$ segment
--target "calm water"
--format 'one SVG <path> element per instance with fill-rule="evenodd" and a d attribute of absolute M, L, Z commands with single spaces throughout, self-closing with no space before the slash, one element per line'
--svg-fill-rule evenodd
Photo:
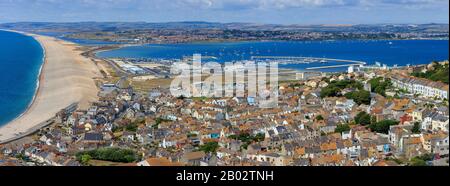
<path fill-rule="evenodd" d="M 143 58 L 175 59 L 179 59 L 185 56 L 190 56 L 195 53 L 199 53 L 203 55 L 218 57 L 220 62 L 250 59 L 251 56 L 291 56 L 314 57 L 322 57 L 364 61 L 372 64 L 379 62 L 391 66 L 395 64 L 401 65 L 412 64 L 421 64 L 428 63 L 434 60 L 448 60 L 449 40 L 409 40 L 407 41 L 334 41 L 292 42 L 246 42 L 224 43 L 207 43 L 185 44 L 171 44 L 155 45 L 135 46 L 99 53 L 98 56 L 103 57 L 120 57 Z M 286 65 L 282 67 L 298 69 L 303 69 L 311 65 Z M 316 67 L 321 65 L 314 64 Z"/>
<path fill-rule="evenodd" d="M 7 123 L 23 113 L 31 102 L 36 90 L 39 71 L 43 61 L 43 50 L 38 42 L 31 37 L 25 36 L 20 34 L 9 32 L 0 31 L 0 125 Z"/>

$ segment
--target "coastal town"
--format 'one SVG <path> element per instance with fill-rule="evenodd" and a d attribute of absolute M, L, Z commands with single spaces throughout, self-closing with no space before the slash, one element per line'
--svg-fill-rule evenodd
<path fill-rule="evenodd" d="M 376 183 L 406 185 L 435 185 L 448 176 L 449 162 L 450 97 L 449 18 L 450 0 L 163 0 L 0 0 L 0 179 L 3 184 L 19 182 L 32 185 L 39 183 L 64 185 L 68 182 L 96 185 L 259 185 L 301 185 L 308 182 L 326 185 Z"/>
<path fill-rule="evenodd" d="M 294 80 L 280 80 L 278 88 L 278 107 L 269 109 L 258 107 L 259 99 L 251 96 L 211 98 L 203 97 L 174 97 L 163 83 L 143 86 L 152 81 L 167 80 L 171 73 L 160 65 L 144 68 L 146 73 L 152 73 L 152 79 L 135 79 L 142 75 L 126 61 L 109 61 L 102 59 L 92 59 L 96 63 L 104 65 L 102 72 L 103 77 L 96 80 L 99 89 L 97 101 L 93 102 L 84 110 L 75 103 L 58 112 L 45 127 L 30 135 L 0 145 L 0 165 L 13 166 L 449 166 L 449 142 L 448 61 L 392 69 L 380 68 L 357 70 L 350 68 L 348 72 L 337 73 L 299 72 Z M 147 70 L 155 68 L 159 71 Z"/>
<path fill-rule="evenodd" d="M 425 40 L 448 40 L 449 36 L 448 29 L 448 24 L 378 24 L 374 25 L 356 24 L 300 25 L 266 24 L 236 23 L 195 22 L 186 22 L 151 23 L 133 22 L 126 23 L 120 22 L 99 23 L 95 22 L 71 23 L 47 23 L 35 24 L 26 22 L 20 23 L 12 23 L 0 24 L 0 28 L 16 30 L 23 30 L 28 32 L 41 33 L 52 33 L 52 35 L 60 35 L 65 38 L 70 39 L 92 40 L 120 44 L 165 44 L 201 42 L 225 42 L 248 41 L 316 41 L 339 40 Z"/>

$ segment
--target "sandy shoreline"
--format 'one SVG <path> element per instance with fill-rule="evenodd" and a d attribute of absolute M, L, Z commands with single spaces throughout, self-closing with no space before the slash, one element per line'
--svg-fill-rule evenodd
<path fill-rule="evenodd" d="M 35 38 L 41 45 L 44 49 L 45 53 L 44 55 L 45 59 L 44 63 L 41 68 L 37 91 L 33 101 L 24 113 L 13 121 L 5 125 L 0 128 L 0 142 L 16 137 L 19 133 L 25 133 L 51 118 L 62 109 L 73 103 L 79 103 L 80 109 L 86 109 L 92 101 L 97 100 L 97 95 L 98 89 L 96 86 L 93 78 L 102 76 L 97 67 L 87 58 L 80 55 L 82 52 L 77 50 L 77 45 L 72 43 L 50 37 L 30 34 L 25 34 Z"/>

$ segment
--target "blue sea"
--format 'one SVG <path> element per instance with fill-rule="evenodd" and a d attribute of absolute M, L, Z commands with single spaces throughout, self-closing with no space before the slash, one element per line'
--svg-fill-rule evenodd
<path fill-rule="evenodd" d="M 106 58 L 115 57 L 146 58 L 167 59 L 180 59 L 184 56 L 191 56 L 195 53 L 199 53 L 205 56 L 213 56 L 219 58 L 215 61 L 224 62 L 240 60 L 247 60 L 254 56 L 287 56 L 310 57 L 320 57 L 364 61 L 371 65 L 377 62 L 391 66 L 396 64 L 400 66 L 431 63 L 430 62 L 434 60 L 447 60 L 449 57 L 449 40 L 402 40 L 390 41 L 386 40 L 376 41 L 367 41 L 356 40 L 352 41 L 319 41 L 297 42 L 272 41 L 264 42 L 238 42 L 216 43 L 169 44 L 152 44 L 148 45 L 127 47 L 115 50 L 98 53 L 97 56 Z M 283 65 L 282 67 L 301 70 L 312 65 L 321 66 L 320 64 L 308 64 L 306 65 Z M 324 65 L 334 65 L 332 64 L 321 64 Z M 333 69 L 337 71 L 343 69 Z"/>
<path fill-rule="evenodd" d="M 36 91 L 40 69 L 43 63 L 44 52 L 39 43 L 31 37 L 11 32 L 0 31 L 0 125 L 4 124 L 11 121 L 26 111 L 33 98 Z"/>

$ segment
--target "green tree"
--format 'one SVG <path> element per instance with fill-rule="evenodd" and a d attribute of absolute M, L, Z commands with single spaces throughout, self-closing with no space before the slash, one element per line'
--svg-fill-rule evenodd
<path fill-rule="evenodd" d="M 411 160 L 411 163 L 408 165 L 413 166 L 427 166 L 426 161 L 423 160 L 415 157 L 416 158 L 412 158 Z"/>
<path fill-rule="evenodd" d="M 211 153 L 209 152 L 215 153 L 216 151 L 219 147 L 219 146 L 218 142 L 209 142 L 199 147 L 200 151 L 204 151 L 206 153 Z"/>
<path fill-rule="evenodd" d="M 433 159 L 433 155 L 431 154 L 424 154 L 424 155 L 412 158 L 409 164 L 411 166 L 428 166 L 427 163 L 428 161 L 432 161 Z"/>
<path fill-rule="evenodd" d="M 413 127 L 412 130 L 413 133 L 418 134 L 420 133 L 420 123 L 419 122 L 415 122 Z"/>
<path fill-rule="evenodd" d="M 89 155 L 87 154 L 85 154 L 81 156 L 80 159 L 80 163 L 84 165 L 88 165 L 89 161 L 93 158 Z"/>
<path fill-rule="evenodd" d="M 370 124 L 369 127 L 372 131 L 385 134 L 388 134 L 390 127 L 391 126 L 398 125 L 399 123 L 398 121 L 392 120 L 384 120 L 379 122 Z"/>
<path fill-rule="evenodd" d="M 116 162 L 129 163 L 134 162 L 138 159 L 137 156 L 136 152 L 130 149 L 114 148 L 99 148 L 101 149 L 97 149 L 88 151 L 78 152 L 76 155 L 77 159 L 81 162 L 82 162 L 83 155 L 86 159 L 87 156 L 84 155 L 87 155 L 91 157 L 91 159 L 109 161 Z"/>
<path fill-rule="evenodd" d="M 325 120 L 324 119 L 322 115 L 318 115 L 317 117 L 316 115 L 316 120 L 319 121 Z"/>
<path fill-rule="evenodd" d="M 334 97 L 338 96 L 338 93 L 342 90 L 334 86 L 329 86 L 324 88 L 323 88 L 320 94 L 321 99 L 322 98 L 329 97 Z"/>
<path fill-rule="evenodd" d="M 370 105 L 371 101 L 371 99 L 370 92 L 363 90 L 359 91 L 356 91 L 345 94 L 345 96 L 347 99 L 351 99 L 355 101 L 358 105 L 364 104 L 366 105 Z"/>
<path fill-rule="evenodd" d="M 347 124 L 343 124 L 341 125 L 337 125 L 336 129 L 335 130 L 336 134 L 337 133 L 347 132 L 351 130 L 350 126 Z"/>
<path fill-rule="evenodd" d="M 257 135 L 253 137 L 253 141 L 258 142 L 264 141 L 265 137 L 265 134 L 263 133 L 258 133 Z"/>
<path fill-rule="evenodd" d="M 358 113 L 355 117 L 355 123 L 358 124 L 365 126 L 371 124 L 371 116 L 367 113 L 363 111 L 363 112 Z"/>
<path fill-rule="evenodd" d="M 323 88 L 320 94 L 321 99 L 322 98 L 329 97 L 334 97 L 339 96 L 339 94 L 343 89 L 348 88 L 355 88 L 359 90 L 361 90 L 363 89 L 363 85 L 361 83 L 354 80 L 344 80 L 340 81 L 336 81 L 330 82 L 330 83 L 327 87 Z"/>
<path fill-rule="evenodd" d="M 390 79 L 385 79 L 384 77 L 381 77 L 372 79 L 368 82 L 371 86 L 372 90 L 372 92 L 385 96 L 386 96 L 386 90 L 391 87 L 392 87 L 392 84 Z"/>

